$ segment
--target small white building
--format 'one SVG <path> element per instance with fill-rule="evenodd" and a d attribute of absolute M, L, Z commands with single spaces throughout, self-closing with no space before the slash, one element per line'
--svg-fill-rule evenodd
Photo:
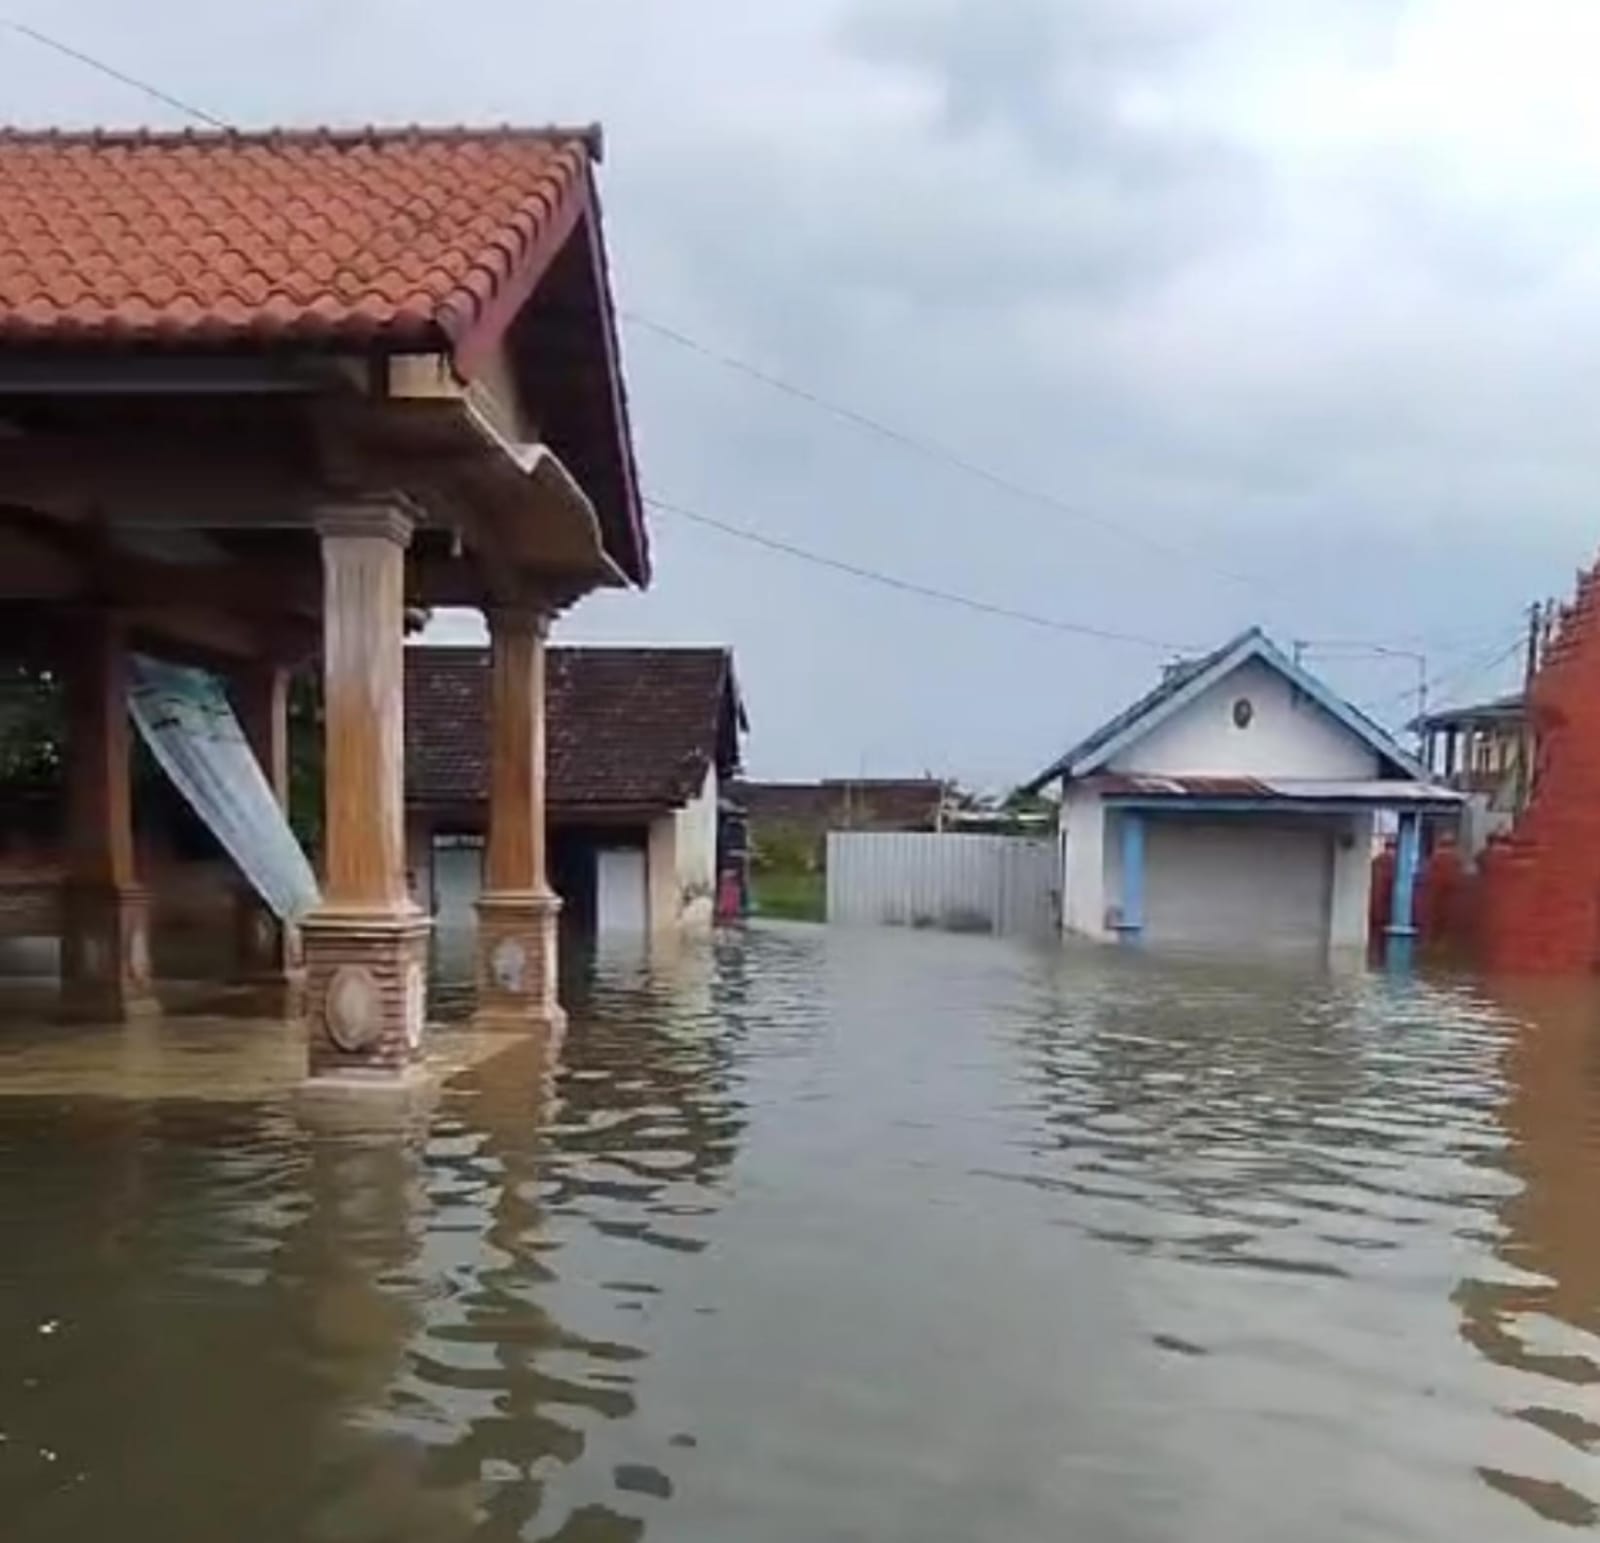
<path fill-rule="evenodd" d="M 1251 629 L 1206 656 L 1172 665 L 1152 691 L 1069 750 L 1029 785 L 1032 791 L 1060 784 L 1061 921 L 1065 932 L 1090 938 L 1237 951 L 1364 951 L 1368 940 L 1370 887 L 1377 815 L 1396 810 L 1400 834 L 1392 931 L 1409 935 L 1422 815 L 1458 812 L 1460 795 L 1428 781 L 1421 767 L 1386 732 L 1284 654 L 1258 629 Z"/>

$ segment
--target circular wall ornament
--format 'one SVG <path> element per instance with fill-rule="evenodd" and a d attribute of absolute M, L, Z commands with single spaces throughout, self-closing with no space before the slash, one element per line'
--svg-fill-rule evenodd
<path fill-rule="evenodd" d="M 1234 701 L 1232 708 L 1232 720 L 1235 726 L 1242 730 L 1248 728 L 1253 721 L 1255 711 L 1252 701 L 1246 697 L 1240 697 Z"/>
<path fill-rule="evenodd" d="M 495 986 L 504 992 L 518 994 L 524 992 L 527 959 L 526 950 L 520 942 L 511 938 L 502 938 L 493 950 L 490 963 L 491 972 Z"/>
<path fill-rule="evenodd" d="M 420 1050 L 424 1032 L 426 991 L 424 970 L 421 962 L 413 960 L 409 966 L 406 978 L 405 1009 L 405 1029 L 407 1044 L 413 1052 Z"/>
<path fill-rule="evenodd" d="M 370 971 L 360 965 L 342 965 L 334 972 L 327 990 L 323 1015 L 328 1036 L 339 1049 L 351 1053 L 365 1049 L 378 1037 L 381 1026 L 381 1004 L 378 983 Z"/>

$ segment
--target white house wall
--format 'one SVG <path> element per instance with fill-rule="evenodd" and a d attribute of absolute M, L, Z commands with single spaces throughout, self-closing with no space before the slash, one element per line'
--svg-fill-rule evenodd
<path fill-rule="evenodd" d="M 1258 660 L 1248 660 L 1115 758 L 1109 768 L 1117 772 L 1197 776 L 1214 775 L 1361 780 L 1379 776 L 1381 766 L 1374 751 L 1276 672 Z M 1241 697 L 1249 700 L 1254 711 L 1249 726 L 1241 729 L 1233 721 L 1233 706 Z"/>
<path fill-rule="evenodd" d="M 659 816 L 650 824 L 648 842 L 650 931 L 659 934 L 710 930 L 714 920 L 719 800 L 718 777 L 714 768 L 709 769 L 698 794 L 682 808 Z"/>
<path fill-rule="evenodd" d="M 1374 836 L 1374 817 L 1371 813 L 1350 815 L 1342 826 L 1334 851 L 1329 943 L 1333 951 L 1366 953 L 1369 934 L 1369 916 Z"/>
<path fill-rule="evenodd" d="M 1062 889 L 1062 925 L 1066 932 L 1094 938 L 1105 937 L 1106 888 L 1103 864 L 1105 848 L 1105 812 L 1099 795 L 1084 787 L 1070 787 L 1061 807 L 1061 836 L 1064 867 Z"/>
<path fill-rule="evenodd" d="M 716 768 L 708 769 L 700 794 L 674 815 L 676 859 L 678 921 L 687 930 L 705 930 L 713 926 L 715 905 L 719 796 L 719 784 Z"/>

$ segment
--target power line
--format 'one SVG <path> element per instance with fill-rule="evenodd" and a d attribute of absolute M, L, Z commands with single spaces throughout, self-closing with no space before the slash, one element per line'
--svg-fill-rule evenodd
<path fill-rule="evenodd" d="M 56 38 L 15 20 L 5 19 L 4 25 L 39 44 L 76 61 L 108 77 L 142 92 L 156 100 L 214 128 L 228 130 L 233 127 L 229 122 L 150 83 L 127 73 Z"/>
<path fill-rule="evenodd" d="M 649 506 L 785 555 L 904 592 L 957 605 L 978 612 L 1060 632 L 1170 651 L 1180 646 L 1173 643 L 1041 616 L 927 585 L 808 550 L 659 499 L 645 498 Z M 20 34 L 216 129 L 232 131 L 232 123 L 41 31 L 7 18 L 3 24 Z M 773 378 L 761 376 L 768 384 L 810 400 L 915 449 L 953 459 L 951 455 L 847 409 L 837 408 Z M 639 316 L 629 318 L 691 347 L 699 348 L 692 340 Z M 983 469 L 955 458 L 968 471 L 992 481 L 1000 480 Z M 734 367 L 761 374 L 735 361 L 723 360 Z"/>
<path fill-rule="evenodd" d="M 1503 634 L 1492 643 L 1456 669 L 1428 683 L 1430 690 L 1436 697 L 1492 670 L 1510 658 L 1524 645 L 1525 640 L 1520 628 L 1507 642 Z M 1394 705 L 1415 698 L 1418 688 L 1409 687 L 1361 705 L 1360 710 L 1370 715 L 1384 712 Z"/>
<path fill-rule="evenodd" d="M 1197 554 L 1105 516 L 1072 506 L 1053 494 L 1023 484 L 937 442 L 914 435 L 702 343 L 679 330 L 634 311 L 620 309 L 622 318 L 779 392 L 923 456 L 943 462 L 1016 497 L 1034 502 L 1192 564 Z M 959 605 L 971 610 L 1061 632 L 1171 651 L 1189 646 L 1070 622 L 1002 606 L 846 562 L 660 500 L 645 498 L 645 504 L 777 552 L 905 592 Z M 0 25 L 213 128 L 226 132 L 237 131 L 233 123 L 34 27 L 10 18 L 0 18 Z M 1211 571 L 1233 583 L 1258 587 L 1264 580 L 1207 563 Z M 1381 655 L 1402 655 L 1406 651 L 1376 644 L 1355 645 Z M 413 236 L 427 233 L 448 211 L 440 210 L 434 221 L 422 224 Z M 391 203 L 393 212 L 415 219 L 413 212 Z M 1312 646 L 1335 648 L 1345 645 L 1326 643 Z"/>
<path fill-rule="evenodd" d="M 928 585 L 881 570 L 824 554 L 647 494 L 642 501 L 653 509 L 717 531 L 726 535 L 811 564 L 920 597 L 957 605 L 972 611 L 1062 633 L 1142 646 L 1165 652 L 1184 652 L 1190 645 L 1073 622 L 996 604 L 965 594 Z"/>
<path fill-rule="evenodd" d="M 913 434 L 703 343 L 675 328 L 625 307 L 618 312 L 624 320 L 822 412 L 919 455 L 943 463 L 1004 492 L 1176 558 L 1192 568 L 1197 563 L 1230 582 L 1252 588 L 1266 584 L 1264 579 L 1209 563 L 1191 549 L 1169 543 L 1138 528 L 1076 506 L 1051 493 L 1026 484 L 982 464 L 934 440 Z"/>
<path fill-rule="evenodd" d="M 1209 563 L 1192 549 L 1164 541 L 1138 528 L 1076 506 L 1051 493 L 1030 486 L 986 466 L 941 443 L 906 431 L 701 341 L 675 327 L 628 308 L 618 308 L 623 320 L 830 416 L 922 456 L 945 463 L 1008 494 L 1041 505 L 1178 559 L 1191 568 L 1197 563 L 1230 582 L 1252 588 L 1266 586 L 1265 578 Z M 1324 651 L 1351 650 L 1392 657 L 1415 657 L 1415 651 L 1402 646 L 1408 643 L 1423 644 L 1431 640 L 1420 634 L 1386 641 L 1349 639 L 1301 640 L 1303 646 Z"/>
<path fill-rule="evenodd" d="M 1453 688 L 1487 674 L 1514 657 L 1525 647 L 1526 641 L 1520 630 L 1493 657 L 1484 662 L 1473 661 L 1450 675 L 1445 677 L 1438 683 L 1441 687 L 1447 683 Z"/>

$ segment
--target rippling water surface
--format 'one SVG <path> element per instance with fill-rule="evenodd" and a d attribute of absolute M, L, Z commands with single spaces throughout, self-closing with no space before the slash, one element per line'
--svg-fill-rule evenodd
<path fill-rule="evenodd" d="M 1504 997 L 1464 984 L 1262 974 L 1106 954 L 1030 953 L 979 939 L 766 929 L 655 965 L 597 963 L 552 1086 L 519 1048 L 464 1075 L 411 1138 L 309 1132 L 290 1107 L 0 1098 L 0 1538 L 354 1542 L 512 1539 L 808 1543 L 824 1540 L 1548 1539 L 1600 1523 L 1600 999 L 1590 995 Z"/>

